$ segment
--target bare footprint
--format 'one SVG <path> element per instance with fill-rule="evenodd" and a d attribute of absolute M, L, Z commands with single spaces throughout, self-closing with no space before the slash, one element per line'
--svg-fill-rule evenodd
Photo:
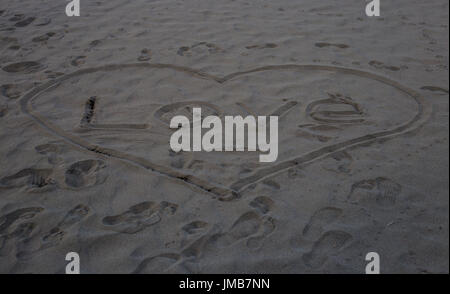
<path fill-rule="evenodd" d="M 52 173 L 52 169 L 42 169 L 26 168 L 10 176 L 5 177 L 0 180 L 0 187 L 7 188 L 27 187 L 28 191 L 33 192 L 39 192 L 40 189 L 45 187 L 52 186 L 55 182 L 51 177 Z"/>
<path fill-rule="evenodd" d="M 262 213 L 263 214 L 265 214 L 272 210 L 274 206 L 274 201 L 268 197 L 266 196 L 258 196 L 249 203 L 250 206 L 256 209 Z"/>
<path fill-rule="evenodd" d="M 42 19 L 38 19 L 38 20 L 35 24 L 35 26 L 43 26 L 47 25 L 51 23 L 51 19 L 49 18 L 40 18 Z"/>
<path fill-rule="evenodd" d="M 34 37 L 32 40 L 32 42 L 43 42 L 48 41 L 50 37 L 54 36 L 56 34 L 53 32 L 49 32 L 45 34 L 40 36 Z"/>
<path fill-rule="evenodd" d="M 246 46 L 246 49 L 250 50 L 253 49 L 270 49 L 277 48 L 278 46 L 277 44 L 273 43 L 266 43 L 264 44 L 252 45 Z"/>
<path fill-rule="evenodd" d="M 43 144 L 35 147 L 36 152 L 43 155 L 46 155 L 49 163 L 54 165 L 63 162 L 62 158 L 58 157 L 61 150 L 61 146 L 54 144 Z"/>
<path fill-rule="evenodd" d="M 402 188 L 401 185 L 387 178 L 381 177 L 377 177 L 379 178 L 364 180 L 360 181 L 353 184 L 348 199 L 350 202 L 360 204 L 377 204 L 384 207 L 389 207 L 394 206 Z"/>
<path fill-rule="evenodd" d="M 166 253 L 147 258 L 142 261 L 132 273 L 135 274 L 158 274 L 163 273 L 173 265 L 180 259 L 180 255 L 175 253 Z"/>
<path fill-rule="evenodd" d="M 15 24 L 16 27 L 23 27 L 27 26 L 32 23 L 35 19 L 35 17 L 29 17 L 20 21 Z"/>
<path fill-rule="evenodd" d="M 9 21 L 14 22 L 16 22 L 24 19 L 25 17 L 25 15 L 23 14 L 14 14 L 14 16 L 10 18 L 9 17 Z"/>
<path fill-rule="evenodd" d="M 325 226 L 333 222 L 338 219 L 338 217 L 342 214 L 342 210 L 338 208 L 332 207 L 326 207 L 318 210 L 312 215 L 309 221 L 305 227 L 302 233 L 304 237 L 311 239 L 315 239 L 319 237 L 322 233 Z"/>
<path fill-rule="evenodd" d="M 177 54 L 181 56 L 190 56 L 194 53 L 195 49 L 205 49 L 211 54 L 217 53 L 223 51 L 220 47 L 215 44 L 206 42 L 200 42 L 190 46 L 184 46 L 180 47 L 177 51 Z"/>
<path fill-rule="evenodd" d="M 8 255 L 16 248 L 20 246 L 19 244 L 28 241 L 31 237 L 37 226 L 34 222 L 25 222 L 17 225 L 17 226 L 13 232 L 4 235 L 0 234 L 0 256 Z"/>
<path fill-rule="evenodd" d="M 247 242 L 246 243 L 247 247 L 251 248 L 252 249 L 257 249 L 261 247 L 265 238 L 273 232 L 276 228 L 276 223 L 275 219 L 269 216 L 265 216 L 262 221 L 262 223 L 259 231 L 257 235 L 248 238 Z"/>
<path fill-rule="evenodd" d="M 98 184 L 102 182 L 106 179 L 106 176 L 98 172 L 105 167 L 104 161 L 98 160 L 92 160 L 87 160 L 79 161 L 74 163 L 66 170 L 65 175 L 65 182 L 69 187 L 76 188 L 83 188 L 91 186 Z"/>
<path fill-rule="evenodd" d="M 40 250 L 58 245 L 63 239 L 66 234 L 68 229 L 77 223 L 81 222 L 88 214 L 90 210 L 89 207 L 82 204 L 79 204 L 67 212 L 63 219 L 53 228 L 42 237 L 43 244 L 39 250 Z"/>
<path fill-rule="evenodd" d="M 17 221 L 31 219 L 44 210 L 44 208 L 40 207 L 27 207 L 25 208 L 20 208 L 0 217 L 0 235 L 8 234 L 10 233 L 9 231 L 12 225 Z"/>
<path fill-rule="evenodd" d="M 150 201 L 146 201 L 132 206 L 126 211 L 118 215 L 104 217 L 102 221 L 106 228 L 107 229 L 122 233 L 130 234 L 134 234 L 143 230 L 148 227 L 156 224 L 160 222 L 163 214 L 171 215 L 175 213 L 178 206 L 175 204 L 163 201 L 158 205 Z"/>
<path fill-rule="evenodd" d="M 248 211 L 239 217 L 234 223 L 228 232 L 220 235 L 216 236 L 215 240 L 216 244 L 220 247 L 227 247 L 232 245 L 237 242 L 253 235 L 257 233 L 260 227 L 261 223 L 261 219 L 259 214 L 254 211 Z"/>
<path fill-rule="evenodd" d="M 37 225 L 33 222 L 25 221 L 33 218 L 45 209 L 41 207 L 28 207 L 24 208 L 18 209 L 5 215 L 0 217 L 0 255 L 4 255 L 11 254 L 11 251 L 18 247 L 18 244 L 22 242 L 26 242 L 31 236 Z"/>
<path fill-rule="evenodd" d="M 334 153 L 324 159 L 323 163 L 321 164 L 322 168 L 326 170 L 331 171 L 338 173 L 350 173 L 351 169 L 351 166 L 353 162 L 353 159 L 351 155 L 345 151 L 341 151 Z"/>
<path fill-rule="evenodd" d="M 280 184 L 275 181 L 270 179 L 266 179 L 265 181 L 264 179 L 262 183 L 272 188 L 272 189 L 279 190 L 281 188 Z"/>
<path fill-rule="evenodd" d="M 328 231 L 317 240 L 314 244 L 312 249 L 309 253 L 305 253 L 302 257 L 305 264 L 313 268 L 319 268 L 327 261 L 328 257 L 336 254 L 352 239 L 351 235 L 345 232 L 341 231 Z"/>
<path fill-rule="evenodd" d="M 55 153 L 59 151 L 60 149 L 58 145 L 52 144 L 43 144 L 36 146 L 35 149 L 39 154 L 46 154 L 44 155 L 51 153 Z"/>
<path fill-rule="evenodd" d="M 319 43 L 315 43 L 315 46 L 320 48 L 329 47 L 335 47 L 340 49 L 344 49 L 349 48 L 349 46 L 345 44 L 334 43 L 318 42 Z"/>
<path fill-rule="evenodd" d="M 393 71 L 399 71 L 400 69 L 399 67 L 393 66 L 389 66 L 379 61 L 373 60 L 369 62 L 369 65 L 378 69 L 385 69 Z"/>
<path fill-rule="evenodd" d="M 25 73 L 25 74 L 29 73 L 33 73 L 41 70 L 43 67 L 40 63 L 32 61 L 24 61 L 22 62 L 14 63 L 7 65 L 2 68 L 5 72 L 12 73 Z"/>
<path fill-rule="evenodd" d="M 194 221 L 190 223 L 185 225 L 182 227 L 182 231 L 190 235 L 195 234 L 197 234 L 205 231 L 205 229 L 210 225 L 206 222 L 202 221 Z"/>
<path fill-rule="evenodd" d="M 445 94 L 448 94 L 449 92 L 448 90 L 440 87 L 432 86 L 424 86 L 419 89 L 426 90 L 434 92 L 441 92 Z"/>

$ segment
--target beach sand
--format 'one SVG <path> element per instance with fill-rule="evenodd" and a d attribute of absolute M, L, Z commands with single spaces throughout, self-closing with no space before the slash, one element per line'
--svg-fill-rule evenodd
<path fill-rule="evenodd" d="M 0 5 L 0 273 L 65 273 L 67 252 L 79 253 L 82 273 L 365 273 L 367 252 L 379 253 L 381 273 L 449 273 L 449 77 L 448 0 L 422 0 L 382 1 L 381 17 L 366 17 L 364 1 L 215 1 L 81 0 L 81 17 L 65 16 L 66 1 L 8 0 Z M 279 115 L 279 156 L 273 164 L 258 161 L 259 152 L 172 152 L 169 145 L 171 117 L 181 114 L 191 117 L 192 107 L 201 107 L 203 115 Z"/>

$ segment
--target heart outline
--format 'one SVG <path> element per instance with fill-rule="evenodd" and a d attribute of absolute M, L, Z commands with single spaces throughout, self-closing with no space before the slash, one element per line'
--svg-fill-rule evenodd
<path fill-rule="evenodd" d="M 115 158 L 182 181 L 206 192 L 223 201 L 229 201 L 240 198 L 243 191 L 250 186 L 269 177 L 301 164 L 308 164 L 321 159 L 333 153 L 379 140 L 384 140 L 413 131 L 425 123 L 431 115 L 432 108 L 419 93 L 393 80 L 375 73 L 351 68 L 326 65 L 306 64 L 292 64 L 263 66 L 244 71 L 239 71 L 221 77 L 187 67 L 169 64 L 153 63 L 131 63 L 129 64 L 113 64 L 82 69 L 62 76 L 32 89 L 21 97 L 20 104 L 22 112 L 29 116 L 41 126 L 52 134 L 62 139 L 71 145 L 103 156 Z M 265 168 L 259 169 L 251 175 L 236 181 L 228 187 L 208 182 L 189 174 L 182 173 L 165 166 L 158 165 L 146 159 L 116 150 L 107 148 L 92 144 L 76 136 L 72 135 L 46 120 L 43 116 L 33 110 L 31 102 L 41 94 L 57 86 L 62 82 L 71 78 L 85 74 L 101 71 L 110 71 L 119 70 L 126 68 L 145 68 L 168 69 L 186 73 L 194 77 L 210 80 L 221 84 L 238 77 L 257 72 L 281 70 L 319 70 L 354 75 L 377 81 L 397 89 L 406 94 L 415 101 L 418 106 L 418 111 L 412 119 L 388 130 L 375 132 L 333 144 L 325 146 Z"/>

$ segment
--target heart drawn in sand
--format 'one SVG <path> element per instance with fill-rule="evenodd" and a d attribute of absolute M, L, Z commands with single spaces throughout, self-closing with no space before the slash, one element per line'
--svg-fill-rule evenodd
<path fill-rule="evenodd" d="M 47 131 L 75 147 L 84 149 L 99 156 L 116 158 L 182 182 L 224 201 L 239 198 L 243 191 L 262 180 L 291 168 L 307 164 L 339 151 L 410 132 L 424 123 L 430 114 L 431 108 L 419 94 L 395 81 L 377 74 L 355 69 L 323 65 L 271 65 L 233 73 L 221 77 L 190 68 L 167 64 L 138 63 L 111 65 L 83 69 L 60 77 L 35 88 L 21 98 L 21 109 Z M 256 152 L 199 152 L 179 155 L 170 153 L 168 141 L 173 131 L 167 126 L 172 116 L 182 113 L 189 115 L 193 107 L 201 107 L 203 117 L 210 115 L 279 115 L 279 156 L 276 162 L 259 164 Z"/>

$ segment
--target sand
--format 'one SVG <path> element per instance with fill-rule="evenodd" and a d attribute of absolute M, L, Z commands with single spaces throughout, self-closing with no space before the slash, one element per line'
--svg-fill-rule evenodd
<path fill-rule="evenodd" d="M 367 252 L 379 253 L 381 273 L 449 273 L 449 192 L 448 0 L 382 2 L 381 17 L 368 18 L 364 13 L 365 1 L 199 1 L 153 1 L 135 0 L 81 1 L 81 17 L 66 17 L 65 1 L 7 1 L 0 4 L 0 273 L 65 273 L 67 252 L 79 253 L 82 273 L 365 273 Z M 171 152 L 169 120 L 177 114 L 190 115 L 193 107 L 201 107 L 203 115 L 279 115 L 279 155 L 275 163 L 259 163 L 258 152 Z"/>

